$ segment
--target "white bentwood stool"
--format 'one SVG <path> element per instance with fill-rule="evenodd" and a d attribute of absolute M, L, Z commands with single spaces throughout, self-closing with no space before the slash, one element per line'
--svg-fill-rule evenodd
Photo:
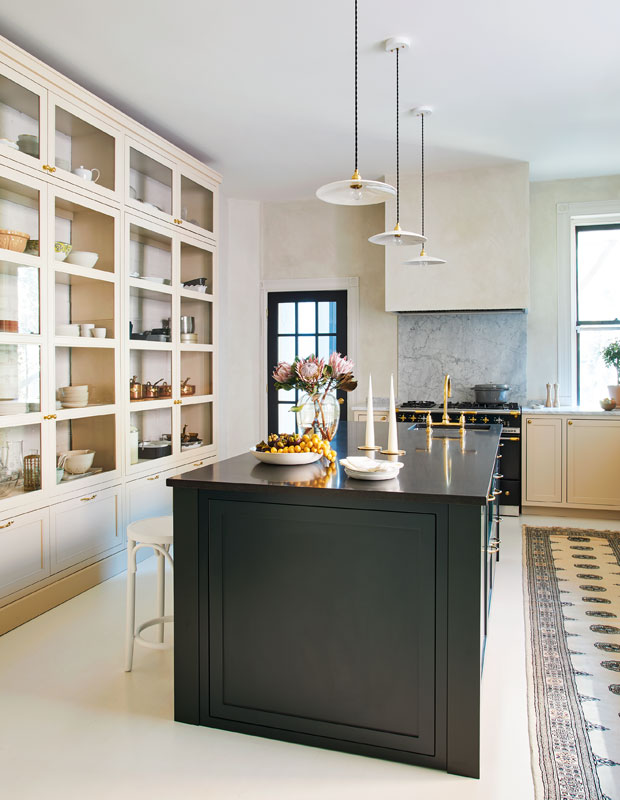
<path fill-rule="evenodd" d="M 173 542 L 173 516 L 163 516 L 141 520 L 129 524 L 127 528 L 127 595 L 126 618 L 126 658 L 125 671 L 132 671 L 134 643 L 153 649 L 162 650 L 170 649 L 172 645 L 164 642 L 164 623 L 173 622 L 173 615 L 165 616 L 165 560 L 169 561 L 172 571 L 174 566 L 169 550 Z M 137 551 L 145 546 L 154 550 L 158 560 L 157 569 L 157 616 L 139 625 L 137 630 L 135 624 L 136 559 Z M 142 631 L 157 624 L 159 628 L 156 642 L 145 640 L 141 635 Z"/>

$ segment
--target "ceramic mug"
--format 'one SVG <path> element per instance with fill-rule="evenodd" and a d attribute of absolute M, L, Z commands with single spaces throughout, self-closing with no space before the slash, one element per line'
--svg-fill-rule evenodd
<path fill-rule="evenodd" d="M 85 323 L 80 325 L 80 331 L 82 337 L 89 337 L 92 335 L 92 331 L 95 327 L 95 323 Z"/>
<path fill-rule="evenodd" d="M 100 172 L 97 168 L 89 169 L 85 168 L 82 164 L 80 167 L 72 170 L 73 174 L 83 179 L 83 180 L 97 182 L 100 176 Z M 96 177 L 93 177 L 93 173 L 97 173 Z"/>

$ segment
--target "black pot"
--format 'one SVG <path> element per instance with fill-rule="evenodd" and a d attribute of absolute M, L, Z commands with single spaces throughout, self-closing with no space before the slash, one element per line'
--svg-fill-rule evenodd
<path fill-rule="evenodd" d="M 475 394 L 475 399 L 477 403 L 500 403 L 507 402 L 508 394 L 511 387 L 506 384 L 478 384 L 473 387 Z"/>

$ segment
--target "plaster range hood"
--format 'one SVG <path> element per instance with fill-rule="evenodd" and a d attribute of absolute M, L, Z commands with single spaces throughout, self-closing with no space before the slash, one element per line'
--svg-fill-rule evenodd
<path fill-rule="evenodd" d="M 528 308 L 473 308 L 469 309 L 444 309 L 422 310 L 399 310 L 392 312 L 401 315 L 432 314 L 467 314 L 500 313 L 519 313 L 528 314 Z"/>

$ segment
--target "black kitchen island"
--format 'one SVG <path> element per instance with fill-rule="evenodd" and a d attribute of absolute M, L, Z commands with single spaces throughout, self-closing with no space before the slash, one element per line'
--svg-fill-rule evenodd
<path fill-rule="evenodd" d="M 463 440 L 456 429 L 435 429 L 431 440 L 425 431 L 399 426 L 399 443 L 406 451 L 398 478 L 388 481 L 361 481 L 348 478 L 340 466 L 329 475 L 324 462 L 296 467 L 262 465 L 249 453 L 167 480 L 174 489 L 175 720 L 431 767 L 471 777 L 479 776 L 480 685 L 488 611 L 498 544 L 496 469 L 501 425 L 467 431 Z M 341 423 L 334 445 L 339 457 L 363 455 L 364 423 Z M 387 442 L 387 425 L 376 425 L 377 442 Z"/>

